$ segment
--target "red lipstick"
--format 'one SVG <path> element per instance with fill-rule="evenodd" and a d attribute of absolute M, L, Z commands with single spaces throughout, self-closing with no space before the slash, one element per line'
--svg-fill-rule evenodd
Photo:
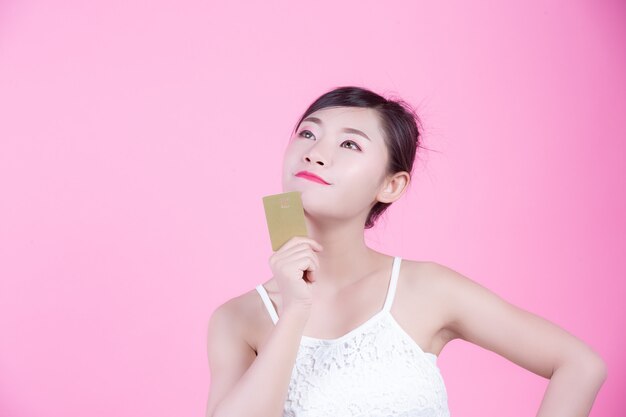
<path fill-rule="evenodd" d="M 315 174 L 307 171 L 299 171 L 299 172 L 295 174 L 295 176 L 300 177 L 316 182 L 327 185 L 331 185 L 330 184 L 322 178 Z"/>

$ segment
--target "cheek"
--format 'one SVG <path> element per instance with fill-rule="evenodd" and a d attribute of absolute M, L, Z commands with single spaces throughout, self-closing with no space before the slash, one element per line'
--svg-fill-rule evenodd
<path fill-rule="evenodd" d="M 292 168 L 297 161 L 297 156 L 292 147 L 288 147 L 283 155 L 283 168 L 286 169 L 292 169 Z"/>
<path fill-rule="evenodd" d="M 357 185 L 359 189 L 370 190 L 377 187 L 378 183 L 383 175 L 383 168 L 379 160 L 362 160 L 357 163 L 349 164 L 347 169 L 345 171 L 345 181 Z"/>
<path fill-rule="evenodd" d="M 375 196 L 378 191 L 379 186 L 378 181 L 379 173 L 372 170 L 358 170 L 356 169 L 344 178 L 341 185 L 341 193 L 342 198 L 359 206 L 370 204 L 371 201 Z"/>

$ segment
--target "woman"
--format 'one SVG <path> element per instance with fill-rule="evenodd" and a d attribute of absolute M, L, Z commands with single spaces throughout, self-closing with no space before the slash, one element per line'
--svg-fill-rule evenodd
<path fill-rule="evenodd" d="M 206 415 L 218 417 L 253 416 L 449 416 L 445 386 L 435 360 L 448 341 L 462 339 L 486 348 L 541 376 L 551 379 L 537 416 L 587 416 L 606 375 L 605 363 L 589 346 L 556 325 L 511 304 L 456 271 L 435 262 L 405 260 L 369 249 L 364 242 L 364 229 L 372 227 L 379 216 L 407 190 L 420 137 L 417 117 L 406 103 L 385 98 L 369 90 L 357 87 L 340 87 L 326 93 L 311 104 L 298 123 L 284 154 L 283 192 L 300 190 L 309 237 L 294 237 L 271 255 L 269 262 L 274 276 L 255 289 L 225 302 L 214 311 L 209 324 L 208 347 L 211 383 Z"/>

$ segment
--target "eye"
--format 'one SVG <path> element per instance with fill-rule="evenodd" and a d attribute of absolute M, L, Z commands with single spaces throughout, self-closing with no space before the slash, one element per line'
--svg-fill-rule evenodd
<path fill-rule="evenodd" d="M 360 152 L 361 148 L 356 144 L 357 143 L 351 140 L 348 140 L 343 142 L 344 143 L 348 143 L 346 142 L 354 144 L 356 146 L 356 150 L 359 150 Z"/>
<path fill-rule="evenodd" d="M 311 134 L 312 137 L 312 133 L 311 132 L 307 130 L 304 130 L 300 132 L 299 135 L 300 136 L 307 138 L 310 138 L 306 136 L 305 137 L 305 133 L 307 133 Z"/>
<path fill-rule="evenodd" d="M 299 136 L 309 139 L 310 138 L 315 136 L 308 130 L 304 130 L 299 133 Z M 350 143 L 354 144 L 355 148 L 350 148 L 352 149 L 361 151 L 361 149 L 357 144 L 357 143 L 351 140 L 348 140 L 343 142 L 344 143 Z M 307 134 L 309 135 L 311 136 L 307 136 Z"/>

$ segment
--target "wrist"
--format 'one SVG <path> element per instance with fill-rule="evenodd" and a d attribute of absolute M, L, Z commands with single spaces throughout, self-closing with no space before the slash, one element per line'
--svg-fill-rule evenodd
<path fill-rule="evenodd" d="M 297 321 L 306 322 L 310 315 L 311 307 L 306 305 L 299 305 L 293 304 L 295 305 L 288 305 L 283 308 L 280 314 L 281 317 L 288 317 L 292 318 Z"/>

